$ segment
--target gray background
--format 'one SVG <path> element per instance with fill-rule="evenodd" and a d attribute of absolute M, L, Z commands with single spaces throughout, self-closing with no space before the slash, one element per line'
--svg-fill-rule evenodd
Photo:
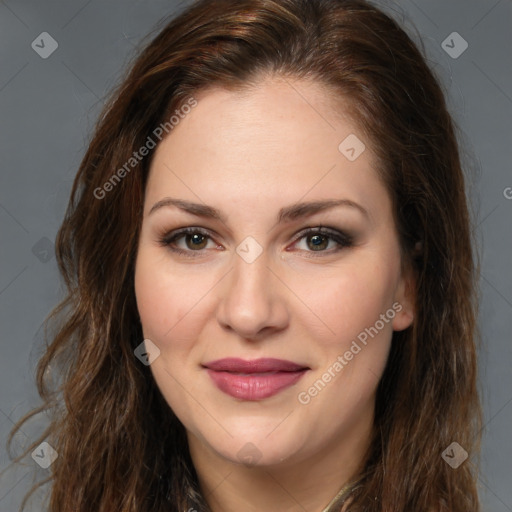
<path fill-rule="evenodd" d="M 73 0 L 0 0 L 0 169 L 0 215 L 1 237 L 0 312 L 2 331 L 0 367 L 0 471 L 9 465 L 4 441 L 14 422 L 38 402 L 34 381 L 34 368 L 41 351 L 41 323 L 63 293 L 53 253 L 53 242 L 64 213 L 71 184 L 87 144 L 94 123 L 108 91 L 114 86 L 140 43 L 161 18 L 185 7 L 186 3 L 167 0 Z M 480 353 L 481 388 L 485 418 L 480 485 L 483 509 L 494 512 L 512 511 L 511 459 L 512 394 L 511 357 L 512 277 L 510 269 L 512 249 L 512 183 L 512 130 L 510 121 L 512 112 L 512 0 L 408 0 L 398 4 L 389 0 L 378 4 L 390 9 L 417 41 L 415 26 L 424 41 L 430 65 L 442 80 L 453 116 L 462 131 L 461 138 L 482 262 L 480 327 L 483 344 Z M 0 512 L 15 512 L 33 478 L 43 479 L 47 472 L 29 458 L 26 464 L 6 473 L 0 480 Z M 47 32 L 58 42 L 58 49 L 45 60 L 30 46 L 42 32 Z M 470 46 L 457 58 L 450 57 L 441 44 L 453 32 L 458 32 Z M 24 429 L 17 441 L 28 442 L 44 424 L 44 417 Z M 36 503 L 27 510 L 42 510 Z"/>

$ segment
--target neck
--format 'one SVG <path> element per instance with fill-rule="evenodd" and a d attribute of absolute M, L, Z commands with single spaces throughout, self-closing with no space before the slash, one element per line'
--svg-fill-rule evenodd
<path fill-rule="evenodd" d="M 258 512 L 262 510 L 273 512 L 303 512 L 307 510 L 313 512 L 328 512 L 340 490 L 355 479 L 362 467 L 363 459 L 371 438 L 370 430 L 342 436 L 336 450 L 331 443 L 327 449 L 318 451 L 313 456 L 301 458 L 294 457 L 280 464 L 249 467 L 221 457 L 203 444 L 193 434 L 188 434 L 190 452 L 198 477 L 202 493 L 212 512 L 233 512 L 243 510 L 249 512 Z"/>

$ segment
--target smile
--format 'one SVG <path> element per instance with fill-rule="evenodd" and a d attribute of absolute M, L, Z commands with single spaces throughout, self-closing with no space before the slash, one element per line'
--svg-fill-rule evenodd
<path fill-rule="evenodd" d="M 267 358 L 247 361 L 235 358 L 227 358 L 203 364 L 216 387 L 228 395 L 243 400 L 255 401 L 270 397 L 295 384 L 310 368 L 289 361 Z"/>

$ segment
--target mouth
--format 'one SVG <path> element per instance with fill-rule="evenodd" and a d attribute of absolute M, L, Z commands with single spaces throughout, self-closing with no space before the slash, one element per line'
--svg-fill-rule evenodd
<path fill-rule="evenodd" d="M 269 358 L 264 358 L 253 360 L 246 360 L 235 358 L 224 358 L 204 364 L 203 365 L 216 387 L 226 394 L 238 399 L 252 401 L 261 400 L 272 396 L 295 384 L 311 368 L 291 361 Z"/>

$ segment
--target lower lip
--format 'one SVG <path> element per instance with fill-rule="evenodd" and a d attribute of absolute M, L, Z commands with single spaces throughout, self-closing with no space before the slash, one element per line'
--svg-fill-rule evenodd
<path fill-rule="evenodd" d="M 245 375 L 223 371 L 216 371 L 207 369 L 209 375 L 215 384 L 221 391 L 235 398 L 254 401 L 268 398 L 293 385 L 306 373 L 306 369 L 298 371 L 288 372 L 280 372 L 261 374 L 247 374 Z"/>

